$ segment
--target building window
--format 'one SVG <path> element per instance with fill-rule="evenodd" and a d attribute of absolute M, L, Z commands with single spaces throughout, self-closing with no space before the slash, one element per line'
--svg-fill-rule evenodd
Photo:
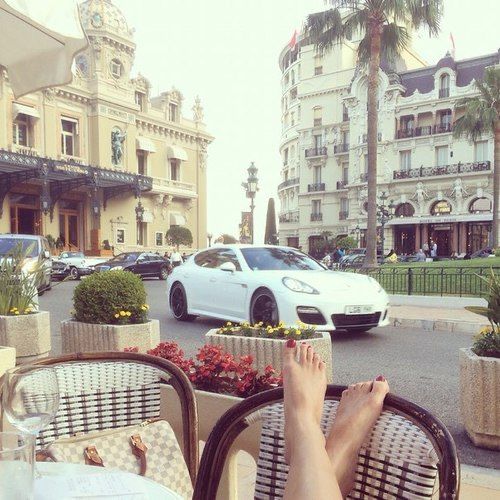
<path fill-rule="evenodd" d="M 321 212 L 321 200 L 312 200 L 312 214 L 315 215 L 319 215 Z"/>
<path fill-rule="evenodd" d="M 285 148 L 284 151 L 284 156 L 283 161 L 284 165 L 287 165 L 288 163 L 289 156 L 289 152 L 288 148 Z"/>
<path fill-rule="evenodd" d="M 345 185 L 347 185 L 349 180 L 349 164 L 347 163 L 342 163 L 342 180 Z"/>
<path fill-rule="evenodd" d="M 395 216 L 398 217 L 410 217 L 414 215 L 415 210 L 413 206 L 409 203 L 405 202 L 398 205 L 395 210 Z"/>
<path fill-rule="evenodd" d="M 340 210 L 346 214 L 348 214 L 349 210 L 349 199 L 347 198 L 340 198 Z"/>
<path fill-rule="evenodd" d="M 401 128 L 402 130 L 407 131 L 413 130 L 414 126 L 414 116 L 412 115 L 405 115 L 407 116 L 403 116 L 400 118 Z"/>
<path fill-rule="evenodd" d="M 123 72 L 123 66 L 121 62 L 117 59 L 116 58 L 111 60 L 110 67 L 111 74 L 114 78 L 118 79 L 122 77 Z"/>
<path fill-rule="evenodd" d="M 484 197 L 480 198 L 476 198 L 473 202 L 472 201 L 469 207 L 469 212 L 474 214 L 491 212 L 492 206 L 492 201 Z"/>
<path fill-rule="evenodd" d="M 136 91 L 135 94 L 135 102 L 137 106 L 138 104 L 140 112 L 145 110 L 145 102 L 146 98 L 145 93 Z"/>
<path fill-rule="evenodd" d="M 342 131 L 341 135 L 342 139 L 342 144 L 349 144 L 350 139 L 350 135 L 349 131 Z"/>
<path fill-rule="evenodd" d="M 320 107 L 315 107 L 313 110 L 313 120 L 314 126 L 321 126 L 322 124 L 322 108 Z"/>
<path fill-rule="evenodd" d="M 170 121 L 174 122 L 178 122 L 179 117 L 178 114 L 178 105 L 175 103 L 169 103 L 169 117 Z"/>
<path fill-rule="evenodd" d="M 137 150 L 137 170 L 138 174 L 143 175 L 147 175 L 147 154 L 145 151 L 141 150 Z"/>
<path fill-rule="evenodd" d="M 349 118 L 347 106 L 343 103 L 342 106 L 342 121 L 344 122 L 349 121 Z"/>
<path fill-rule="evenodd" d="M 448 163 L 448 146 L 439 146 L 435 148 L 436 164 L 438 166 L 446 166 Z"/>
<path fill-rule="evenodd" d="M 313 183 L 316 184 L 320 184 L 321 182 L 321 177 L 322 167 L 318 165 L 314 167 L 313 174 Z"/>
<path fill-rule="evenodd" d="M 65 117 L 61 117 L 61 126 L 62 130 L 61 135 L 61 152 L 63 155 L 74 156 L 79 156 L 78 139 L 78 120 L 71 118 Z"/>
<path fill-rule="evenodd" d="M 142 246 L 148 245 L 147 244 L 147 222 L 137 221 L 136 224 L 137 241 L 137 245 Z"/>
<path fill-rule="evenodd" d="M 116 243 L 119 244 L 124 244 L 125 242 L 125 229 L 118 228 L 116 231 Z"/>
<path fill-rule="evenodd" d="M 431 208 L 431 215 L 436 215 L 436 216 L 449 214 L 452 212 L 452 208 L 450 203 L 445 200 L 441 200 L 434 203 Z"/>
<path fill-rule="evenodd" d="M 478 162 L 483 162 L 488 161 L 488 141 L 477 141 L 474 146 L 475 150 L 474 152 L 475 156 L 475 161 Z"/>
<path fill-rule="evenodd" d="M 368 154 L 364 154 L 363 171 L 364 174 L 367 174 L 368 172 Z"/>
<path fill-rule="evenodd" d="M 315 75 L 319 75 L 323 74 L 323 68 L 322 63 L 323 59 L 321 55 L 317 54 L 314 58 L 314 73 Z"/>
<path fill-rule="evenodd" d="M 32 145 L 31 138 L 32 138 L 31 127 L 31 123 L 30 118 L 26 115 L 19 113 L 13 123 L 13 143 L 19 146 L 24 146 L 28 147 Z"/>
<path fill-rule="evenodd" d="M 450 109 L 448 109 L 439 112 L 439 116 L 440 124 L 442 127 L 446 127 L 451 125 L 452 117 L 452 113 Z"/>
<path fill-rule="evenodd" d="M 163 246 L 163 233 L 161 232 L 156 232 L 155 235 L 155 240 L 156 246 Z"/>
<path fill-rule="evenodd" d="M 411 168 L 411 153 L 410 149 L 405 151 L 400 151 L 400 170 L 403 171 L 409 171 Z"/>
<path fill-rule="evenodd" d="M 316 150 L 320 149 L 323 145 L 323 136 L 320 134 L 318 134 L 313 136 L 314 138 L 314 146 Z"/>
<path fill-rule="evenodd" d="M 176 181 L 180 181 L 180 160 L 176 159 L 170 159 L 170 180 Z"/>
<path fill-rule="evenodd" d="M 444 98 L 449 97 L 450 93 L 450 78 L 449 74 L 444 74 L 440 77 L 440 81 L 439 96 L 440 98 Z"/>

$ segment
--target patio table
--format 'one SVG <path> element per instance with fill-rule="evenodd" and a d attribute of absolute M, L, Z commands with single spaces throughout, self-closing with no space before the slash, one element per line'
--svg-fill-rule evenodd
<path fill-rule="evenodd" d="M 62 500 L 77 499 L 81 500 L 92 499 L 111 500 L 183 500 L 181 496 L 162 485 L 144 477 L 119 470 L 93 466 L 55 462 L 37 462 L 36 467 L 41 477 L 35 479 L 34 500 L 47 500 L 55 498 Z"/>

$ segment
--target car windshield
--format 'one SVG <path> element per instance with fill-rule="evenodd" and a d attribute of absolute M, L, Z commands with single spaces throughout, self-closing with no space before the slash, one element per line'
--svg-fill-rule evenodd
<path fill-rule="evenodd" d="M 243 248 L 241 251 L 249 267 L 254 271 L 263 270 L 324 270 L 324 267 L 304 253 L 288 248 L 277 248 L 266 247 L 264 248 Z"/>
<path fill-rule="evenodd" d="M 27 252 L 27 257 L 36 257 L 38 254 L 38 246 L 36 241 L 31 239 L 11 238 L 2 238 L 0 241 L 0 255 L 5 256 L 3 255 L 11 254 L 16 251 L 17 251 L 19 247 L 22 247 L 23 254 Z"/>
<path fill-rule="evenodd" d="M 84 254 L 80 252 L 66 252 L 62 254 L 61 253 L 61 257 L 66 258 L 83 258 L 84 256 Z"/>
<path fill-rule="evenodd" d="M 137 260 L 137 259 L 140 254 L 138 253 L 122 253 L 112 259 L 109 260 L 110 264 L 111 263 L 132 262 Z"/>

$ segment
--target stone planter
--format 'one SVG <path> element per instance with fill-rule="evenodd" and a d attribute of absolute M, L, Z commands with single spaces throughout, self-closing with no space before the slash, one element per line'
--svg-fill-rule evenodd
<path fill-rule="evenodd" d="M 21 364 L 33 361 L 39 358 L 48 356 L 51 347 L 50 314 L 46 311 L 40 311 L 36 313 L 16 316 L 0 316 L 0 345 L 12 347 L 16 350 L 17 364 Z"/>
<path fill-rule="evenodd" d="M 61 321 L 62 353 L 102 351 L 122 351 L 127 347 L 138 347 L 140 353 L 144 353 L 148 350 L 157 346 L 160 342 L 159 320 L 151 320 L 146 323 L 139 324 L 123 325 L 89 324 L 72 320 Z"/>
<path fill-rule="evenodd" d="M 282 356 L 283 340 L 271 339 L 259 337 L 250 337 L 234 335 L 224 335 L 218 334 L 216 329 L 212 329 L 206 335 L 207 342 L 213 345 L 219 345 L 223 346 L 224 350 L 236 356 L 251 355 L 254 360 L 254 365 L 259 372 L 263 373 L 266 366 L 271 365 L 279 372 L 282 370 Z M 321 357 L 326 364 L 328 383 L 332 383 L 333 379 L 332 362 L 332 347 L 330 334 L 327 332 L 317 332 L 321 337 L 307 340 Z"/>
<path fill-rule="evenodd" d="M 500 398 L 500 358 L 476 356 L 469 348 L 460 349 L 460 403 L 462 419 L 467 433 L 474 444 L 478 446 L 496 450 L 500 450 L 500 413 L 498 409 Z"/>
<path fill-rule="evenodd" d="M 6 346 L 0 346 L 0 378 L 4 374 L 7 369 L 13 368 L 16 364 L 16 352 L 15 348 Z"/>

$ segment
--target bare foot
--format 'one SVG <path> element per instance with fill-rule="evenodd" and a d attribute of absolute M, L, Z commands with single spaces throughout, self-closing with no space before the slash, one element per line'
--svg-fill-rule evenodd
<path fill-rule="evenodd" d="M 343 496 L 347 496 L 354 486 L 355 469 L 359 451 L 366 437 L 373 427 L 381 412 L 384 399 L 389 390 L 389 385 L 383 376 L 378 376 L 374 382 L 364 382 L 352 385 L 344 391 L 329 435 L 326 442 L 326 449 L 331 461 Z"/>
<path fill-rule="evenodd" d="M 326 387 L 326 372 L 325 365 L 310 345 L 304 343 L 297 345 L 294 340 L 289 340 L 285 345 L 283 355 L 283 375 L 284 397 L 285 429 L 285 459 L 288 464 L 294 453 L 294 446 L 300 446 L 302 440 L 307 438 L 308 432 L 320 430 L 320 424 Z"/>

